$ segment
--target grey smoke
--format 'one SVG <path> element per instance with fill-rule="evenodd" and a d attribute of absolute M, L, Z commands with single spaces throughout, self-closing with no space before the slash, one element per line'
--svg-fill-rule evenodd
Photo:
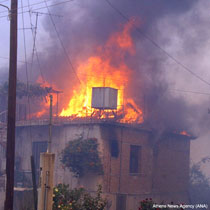
<path fill-rule="evenodd" d="M 196 104 L 186 100 L 182 96 L 175 97 L 170 90 L 171 84 L 178 84 L 177 79 L 181 81 L 181 88 L 185 87 L 183 78 L 188 78 L 190 84 L 198 81 L 182 70 L 162 52 L 154 46 L 138 32 L 133 31 L 132 35 L 135 42 L 136 50 L 136 56 L 127 56 L 126 61 L 127 65 L 133 69 L 134 73 L 128 92 L 145 111 L 145 124 L 155 129 L 172 130 L 180 131 L 185 130 L 193 131 L 196 127 L 203 127 L 203 123 L 209 124 L 209 121 L 205 114 L 207 106 L 206 101 L 203 101 L 199 108 Z M 131 1 L 127 0 L 110 0 L 114 5 L 128 17 L 138 17 L 141 23 L 140 27 L 142 31 L 154 40 L 161 46 L 175 56 L 188 65 L 187 58 L 194 58 L 205 43 L 209 35 L 209 31 L 205 30 L 208 23 L 202 16 L 201 11 L 205 9 L 201 4 L 194 0 L 171 1 L 165 0 L 135 0 Z M 64 45 L 75 68 L 80 60 L 84 60 L 97 53 L 96 47 L 105 43 L 111 33 L 120 29 L 121 25 L 126 22 L 120 15 L 109 6 L 105 0 L 76 0 L 66 4 L 50 8 L 51 14 L 58 14 L 63 16 L 63 18 L 52 17 Z M 65 91 L 70 89 L 77 81 L 76 77 L 69 64 L 65 54 L 61 46 L 54 28 L 49 17 L 45 17 L 44 27 L 49 37 L 43 49 L 39 50 L 40 63 L 42 67 L 43 74 L 49 83 L 55 83 L 59 89 L 64 90 L 63 99 L 67 102 L 65 98 Z M 175 47 L 173 33 L 181 40 Z M 32 79 L 35 81 L 40 73 L 38 69 Z M 20 73 L 19 77 L 24 79 L 24 73 Z M 206 8 L 210 8 L 210 3 L 206 2 Z M 35 60 L 35 69 L 39 68 Z M 168 68 L 173 73 L 168 73 Z M 197 65 L 195 71 L 200 74 L 197 70 Z"/>

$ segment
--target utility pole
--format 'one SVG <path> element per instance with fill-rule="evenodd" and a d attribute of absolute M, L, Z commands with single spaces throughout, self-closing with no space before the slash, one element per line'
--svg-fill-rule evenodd
<path fill-rule="evenodd" d="M 53 200 L 53 188 L 54 170 L 55 154 L 51 153 L 52 133 L 52 102 L 53 98 L 51 94 L 50 97 L 50 106 L 49 131 L 49 135 L 48 148 L 46 153 L 42 153 L 40 156 L 40 164 L 41 176 L 40 180 L 41 185 L 39 191 L 38 206 L 38 210 L 52 210 Z"/>
<path fill-rule="evenodd" d="M 51 153 L 51 149 L 52 135 L 52 103 L 53 97 L 54 96 L 50 95 L 50 113 L 49 128 L 49 134 L 48 149 L 48 153 Z"/>
<path fill-rule="evenodd" d="M 16 108 L 16 91 L 17 69 L 17 16 L 18 0 L 11 0 L 10 21 L 10 49 L 9 70 L 9 77 L 8 98 L 8 107 L 7 128 L 7 137 L 6 158 L 6 197 L 4 209 L 7 210 L 13 210 L 13 206 L 14 186 L 14 174 L 15 152 L 15 130 Z"/>

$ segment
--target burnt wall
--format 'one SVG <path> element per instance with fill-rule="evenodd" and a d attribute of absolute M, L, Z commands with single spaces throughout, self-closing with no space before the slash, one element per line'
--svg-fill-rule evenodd
<path fill-rule="evenodd" d="M 171 134 L 157 137 L 150 132 L 143 130 L 130 127 L 113 125 L 105 125 L 100 127 L 104 146 L 104 167 L 105 171 L 104 178 L 104 189 L 107 193 L 122 194 L 126 194 L 128 201 L 133 199 L 137 201 L 140 197 L 143 199 L 150 196 L 158 202 L 164 201 L 167 202 L 188 202 L 189 163 L 190 140 L 184 136 Z M 139 169 L 138 173 L 131 173 L 130 171 L 131 145 L 139 146 L 141 149 L 139 156 Z M 112 154 L 110 141 L 111 143 L 113 139 L 117 141 L 118 149 L 118 156 L 114 157 Z"/>
<path fill-rule="evenodd" d="M 153 162 L 154 167 L 153 168 L 153 184 L 152 189 L 154 193 L 168 193 L 169 195 L 172 193 L 179 193 L 176 195 L 171 195 L 171 201 L 175 202 L 176 200 L 184 202 L 188 201 L 188 185 L 189 181 L 190 149 L 190 143 L 189 139 L 183 136 L 176 137 L 172 135 L 168 135 L 163 137 L 154 145 L 153 152 L 154 157 Z"/>
<path fill-rule="evenodd" d="M 101 128 L 101 136 L 103 140 L 104 146 L 104 184 L 106 192 L 117 193 L 135 194 L 142 193 L 151 192 L 151 184 L 152 176 L 151 178 L 152 166 L 152 151 L 148 140 L 149 134 L 142 130 L 134 129 L 129 127 L 110 125 L 102 125 Z M 130 145 L 140 146 L 138 165 L 138 173 L 130 173 Z M 112 154 L 112 149 L 116 149 L 118 151 L 118 155 L 116 156 Z M 118 142 L 113 144 L 113 141 Z"/>

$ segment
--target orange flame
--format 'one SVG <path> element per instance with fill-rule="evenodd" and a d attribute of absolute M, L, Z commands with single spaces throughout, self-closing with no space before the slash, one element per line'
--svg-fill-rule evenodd
<path fill-rule="evenodd" d="M 56 93 L 50 93 L 47 97 L 46 95 L 45 100 L 41 100 L 43 101 L 39 102 L 39 106 L 43 107 L 41 108 L 43 109 L 39 111 L 34 113 L 33 114 L 32 112 L 30 117 L 40 118 L 41 117 L 44 115 L 46 115 L 49 111 L 50 103 L 50 99 L 49 95 L 51 95 L 53 96 L 52 106 L 55 106 L 57 102 L 57 98 Z M 52 87 L 53 89 L 57 89 L 54 84 L 53 86 L 46 81 L 42 81 L 44 80 L 39 76 L 36 82 L 39 84 L 40 84 L 40 86 L 44 88 L 45 87 Z"/>
<path fill-rule="evenodd" d="M 188 136 L 192 136 L 189 134 L 185 131 L 181 131 L 180 134 L 183 135 Z"/>
<path fill-rule="evenodd" d="M 60 116 L 66 117 L 68 116 L 83 117 L 92 116 L 93 110 L 91 107 L 91 103 L 92 87 L 109 87 L 118 89 L 118 93 L 117 112 L 123 115 L 123 118 L 121 118 L 120 122 L 125 122 L 129 123 L 134 122 L 143 123 L 143 114 L 141 109 L 135 104 L 134 100 L 126 96 L 124 91 L 125 89 L 125 85 L 130 82 L 131 73 L 131 69 L 125 64 L 124 59 L 127 53 L 134 54 L 135 50 L 133 46 L 133 41 L 131 37 L 131 32 L 133 28 L 133 21 L 129 21 L 124 27 L 122 32 L 117 32 L 112 35 L 107 42 L 103 47 L 98 47 L 98 51 L 97 56 L 92 56 L 86 61 L 80 63 L 77 68 L 76 72 L 79 77 L 81 82 L 73 87 L 73 93 L 69 101 L 68 106 L 62 109 Z M 107 110 L 105 115 L 111 118 L 115 117 L 114 116 L 111 110 Z"/>

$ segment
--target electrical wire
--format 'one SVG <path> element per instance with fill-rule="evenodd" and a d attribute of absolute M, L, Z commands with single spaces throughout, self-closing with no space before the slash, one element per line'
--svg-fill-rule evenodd
<path fill-rule="evenodd" d="M 172 60 L 180 66 L 183 67 L 181 68 L 188 72 L 195 77 L 206 84 L 210 86 L 210 82 L 209 82 L 198 75 L 192 71 L 187 67 L 179 61 L 174 57 L 171 55 L 153 40 L 142 31 L 138 26 L 134 25 L 137 32 L 141 34 L 144 38 L 150 41 L 153 45 L 159 49 Z M 115 10 L 119 15 L 127 21 L 129 21 L 129 18 L 125 15 L 117 8 L 108 0 L 105 0 L 111 8 Z"/>
<path fill-rule="evenodd" d="M 38 7 L 40 8 L 36 8 L 32 10 L 22 11 L 24 12 L 18 12 L 18 14 L 26 13 L 35 11 L 43 9 L 46 9 L 46 7 Z M 71 2 L 74 0 L 68 0 L 66 1 L 61 2 L 54 4 L 48 5 L 48 7 L 58 6 L 59 5 Z M 9 16 L 7 15 L 2 15 L 4 16 L 0 16 L 0 18 L 4 18 Z M 53 16 L 53 14 L 50 15 Z M 49 1 L 51 0 L 47 0 Z"/>
<path fill-rule="evenodd" d="M 29 13 L 29 17 L 30 21 L 32 34 L 33 40 L 33 47 L 32 54 L 31 69 L 31 73 L 33 69 L 33 60 L 34 54 L 35 42 L 36 38 L 37 22 L 37 17 L 36 19 L 35 32 L 35 36 L 34 38 L 33 27 L 31 16 L 31 13 Z M 28 99 L 29 115 L 29 137 L 31 145 L 32 145 L 33 141 L 32 138 L 32 134 L 31 119 L 31 110 L 30 101 L 30 97 L 28 94 Z M 28 1 L 28 8 L 30 4 L 29 0 Z M 33 157 L 33 151 L 31 154 L 31 157 Z"/>
<path fill-rule="evenodd" d="M 29 124 L 29 138 L 32 145 L 32 139 L 31 124 L 31 106 L 29 92 L 29 85 L 28 70 L 28 66 L 26 62 L 25 66 L 26 72 L 26 78 L 27 82 L 26 80 L 27 90 L 27 96 L 28 110 L 29 114 L 28 112 Z M 24 27 L 25 29 L 24 13 L 22 13 L 22 17 L 23 31 L 24 47 L 25 61 L 27 61 L 27 55 L 26 44 L 25 31 Z M 22 12 L 23 10 L 23 0 L 21 0 Z"/>
<path fill-rule="evenodd" d="M 208 95 L 209 97 L 210 93 L 199 92 L 195 91 L 186 90 L 174 89 L 169 89 L 169 91 L 174 91 L 188 93 L 197 94 L 204 95 Z"/>
<path fill-rule="evenodd" d="M 29 13 L 33 13 L 37 14 L 37 13 L 41 15 L 51 15 L 49 13 L 39 12 L 34 12 L 32 11 Z M 51 14 L 52 16 L 62 18 L 60 17 L 64 17 L 63 16 L 55 14 Z"/>
<path fill-rule="evenodd" d="M 25 63 L 30 64 L 29 62 L 21 61 L 22 60 L 17 60 L 17 62 L 21 63 Z M 4 57 L 0 56 L 0 59 L 10 60 L 9 59 L 8 57 Z"/>
<path fill-rule="evenodd" d="M 75 76 L 79 82 L 81 85 L 82 83 L 79 78 L 76 72 L 76 70 L 75 70 L 71 60 L 69 54 L 68 54 L 63 42 L 58 31 L 54 21 L 51 15 L 51 13 L 47 4 L 46 0 L 44 0 L 45 2 L 45 4 L 49 14 L 50 14 L 49 16 L 52 24 L 54 28 L 59 41 L 61 46 L 63 50 L 67 60 L 70 65 L 72 70 L 75 75 Z"/>
<path fill-rule="evenodd" d="M 31 67 L 31 71 L 33 68 L 34 53 L 35 55 L 36 53 L 36 57 L 37 59 L 38 65 L 40 72 L 41 77 L 43 82 L 45 83 L 46 79 L 45 81 L 42 70 L 40 63 L 40 62 L 37 50 L 36 42 L 37 32 L 38 16 L 40 14 L 36 13 L 35 31 L 34 32 L 32 26 L 33 26 L 32 22 L 31 13 L 29 15 L 30 19 L 31 29 L 33 40 L 32 58 Z M 28 1 L 28 6 L 29 4 L 29 0 Z"/>
<path fill-rule="evenodd" d="M 26 43 L 25 32 L 25 26 L 24 15 L 22 12 L 22 18 L 23 32 L 23 36 L 24 50 L 25 64 L 26 75 L 27 85 L 27 90 L 28 88 L 28 80 L 29 80 L 28 76 L 28 72 L 27 57 Z M 21 5 L 23 5 L 23 0 L 21 0 Z"/>
<path fill-rule="evenodd" d="M 32 59 L 31 64 L 31 72 L 33 68 L 33 66 L 34 57 L 36 46 L 36 36 L 37 32 L 36 34 L 37 30 L 37 26 L 38 18 L 38 12 L 36 15 L 35 32 L 32 28 L 31 29 L 33 40 L 33 45 L 32 52 L 32 56 L 31 61 Z M 31 13 L 29 13 L 31 27 L 33 26 L 32 22 Z M 29 3 L 29 0 L 28 1 Z"/>
<path fill-rule="evenodd" d="M 29 88 L 29 83 L 28 70 L 28 66 L 26 60 L 27 62 L 27 54 L 26 43 L 25 30 L 23 30 L 23 35 L 24 49 L 25 63 L 26 61 L 25 65 L 26 79 L 27 95 L 29 111 L 29 120 L 31 115 L 30 110 L 30 103 Z M 25 24 L 24 15 L 22 12 L 22 21 L 23 29 L 25 28 Z M 21 6 L 23 6 L 23 0 L 21 0 Z M 22 9 L 23 11 L 23 8 Z"/>
<path fill-rule="evenodd" d="M 42 2 L 40 2 L 34 3 L 29 5 L 31 6 L 26 5 L 28 6 L 24 6 L 18 7 L 18 11 L 20 9 L 26 8 L 29 8 L 30 11 L 30 7 L 35 5 L 44 4 L 43 0 Z M 4 13 L 7 11 L 1 11 L 0 13 Z M 45 0 L 48 1 L 54 1 L 52 0 Z M 9 10 L 12 12 L 14 10 Z M 17 9 L 13 9 L 15 10 Z"/>

